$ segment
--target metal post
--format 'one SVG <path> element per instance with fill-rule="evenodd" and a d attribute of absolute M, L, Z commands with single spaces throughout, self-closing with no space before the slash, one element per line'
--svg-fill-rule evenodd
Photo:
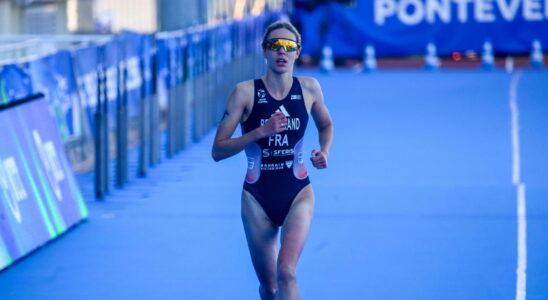
<path fill-rule="evenodd" d="M 159 163 L 161 154 L 160 149 L 160 121 L 157 91 L 157 58 L 157 49 L 155 43 L 155 39 L 153 39 L 153 45 L 152 68 L 152 95 L 150 99 L 150 152 L 149 150 L 150 159 L 149 160 L 150 166 L 154 166 L 155 164 Z"/>
<path fill-rule="evenodd" d="M 104 49 L 99 48 L 98 58 L 97 83 L 97 107 L 95 115 L 95 195 L 98 201 L 104 200 L 105 194 L 108 193 L 109 186 L 108 185 L 108 168 L 109 164 L 108 147 L 108 102 L 106 90 L 106 71 L 104 67 Z"/>
<path fill-rule="evenodd" d="M 106 68 L 103 73 L 103 85 L 102 92 L 103 96 L 102 107 L 102 129 L 103 129 L 101 133 L 103 142 L 102 145 L 102 153 L 104 159 L 102 161 L 102 181 L 103 189 L 106 194 L 110 192 L 110 142 L 109 137 L 110 133 L 109 122 L 109 114 L 108 94 L 106 80 L 107 80 L 106 73 Z"/>
<path fill-rule="evenodd" d="M 94 188 L 95 192 L 95 196 L 97 200 L 104 200 L 105 193 L 104 189 L 103 180 L 103 162 L 104 158 L 103 145 L 103 128 L 102 103 L 102 79 L 103 74 L 102 65 L 100 64 L 98 68 L 97 77 L 97 104 L 95 114 L 95 122 L 94 126 L 95 130 L 95 134 L 94 138 L 95 142 L 95 184 Z"/>
<path fill-rule="evenodd" d="M 128 178 L 127 174 L 128 162 L 128 125 L 127 102 L 127 98 L 128 96 L 126 83 L 127 73 L 127 67 L 125 64 L 125 57 L 123 49 L 121 57 L 123 58 L 122 63 L 117 65 L 117 82 L 118 80 L 117 89 L 117 110 L 116 114 L 117 118 L 116 136 L 117 140 L 117 148 L 116 181 L 117 187 L 123 187 Z M 121 50 L 124 47 L 121 44 Z"/>
<path fill-rule="evenodd" d="M 150 96 L 145 96 L 146 89 L 144 85 L 148 82 L 145 79 L 144 63 L 141 61 L 140 68 L 143 79 L 143 83 L 141 87 L 140 111 L 139 124 L 139 147 L 138 162 L 138 166 L 137 177 L 146 177 L 147 173 L 148 163 L 148 155 L 147 155 L 149 135 L 148 129 L 150 125 L 149 124 L 149 100 Z"/>

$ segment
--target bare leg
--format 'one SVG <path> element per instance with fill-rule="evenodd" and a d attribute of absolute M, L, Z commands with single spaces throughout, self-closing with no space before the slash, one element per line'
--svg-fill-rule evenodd
<path fill-rule="evenodd" d="M 252 195 L 244 190 L 242 194 L 241 213 L 243 223 L 248 245 L 254 268 L 260 283 L 259 292 L 262 300 L 271 300 L 275 299 L 277 289 L 276 274 L 276 264 L 278 252 L 277 242 L 278 240 L 278 228 L 274 226 L 260 205 Z"/>
<path fill-rule="evenodd" d="M 311 185 L 308 185 L 298 194 L 293 203 L 282 227 L 281 244 L 281 248 L 277 263 L 277 275 L 278 289 L 277 300 L 296 300 L 300 299 L 300 292 L 297 285 L 296 278 L 296 268 L 298 260 L 302 252 L 309 230 L 314 208 L 314 196 Z"/>

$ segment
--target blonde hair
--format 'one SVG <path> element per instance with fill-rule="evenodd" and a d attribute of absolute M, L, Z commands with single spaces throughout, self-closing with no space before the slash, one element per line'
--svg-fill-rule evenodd
<path fill-rule="evenodd" d="M 299 32 L 297 30 L 290 22 L 284 21 L 276 21 L 268 26 L 265 31 L 262 42 L 262 47 L 264 51 L 265 48 L 267 39 L 270 33 L 275 30 L 284 28 L 288 30 L 293 33 L 296 37 L 296 41 L 300 50 L 301 46 L 301 36 Z"/>

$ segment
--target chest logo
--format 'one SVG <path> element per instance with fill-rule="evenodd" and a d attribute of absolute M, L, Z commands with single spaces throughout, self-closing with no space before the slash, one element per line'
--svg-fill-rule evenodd
<path fill-rule="evenodd" d="M 290 100 L 302 100 L 302 98 L 300 94 L 296 94 L 298 95 L 292 95 L 290 96 Z"/>
<path fill-rule="evenodd" d="M 290 115 L 284 106 L 285 105 L 281 105 L 275 112 L 282 112 L 286 117 L 290 117 Z"/>
<path fill-rule="evenodd" d="M 257 91 L 257 95 L 259 99 L 258 102 L 260 104 L 267 103 L 268 101 L 266 99 L 266 93 L 264 89 L 260 89 Z"/>

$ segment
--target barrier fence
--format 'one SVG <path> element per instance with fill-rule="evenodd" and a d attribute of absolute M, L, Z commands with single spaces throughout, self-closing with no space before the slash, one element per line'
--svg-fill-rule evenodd
<path fill-rule="evenodd" d="M 267 15 L 247 18 L 236 22 L 226 22 L 214 26 L 202 25 L 182 30 L 152 34 L 142 34 L 126 31 L 105 41 L 94 43 L 87 39 L 85 45 L 61 50 L 32 60 L 4 65 L 0 74 L 0 88 L 1 102 L 6 103 L 37 93 L 43 93 L 49 104 L 49 110 L 55 120 L 75 172 L 84 172 L 94 168 L 96 172 L 96 195 L 100 200 L 110 190 L 112 178 L 116 186 L 122 186 L 128 181 L 128 150 L 138 146 L 139 155 L 137 176 L 145 176 L 149 167 L 158 163 L 162 155 L 162 134 L 166 135 L 166 157 L 171 157 L 191 142 L 199 139 L 211 129 L 220 117 L 229 91 L 237 82 L 257 76 L 264 71 L 260 43 L 266 23 L 280 17 L 280 13 L 272 12 Z M 109 170 L 109 161 L 116 159 L 114 175 Z"/>
<path fill-rule="evenodd" d="M 219 120 L 231 88 L 238 82 L 256 77 L 265 72 L 260 43 L 265 25 L 281 17 L 281 13 L 273 12 L 265 15 L 212 26 L 198 26 L 183 30 L 150 34 L 126 32 L 95 43 L 88 40 L 84 45 L 55 51 L 44 56 L 35 56 L 4 65 L 0 73 L 0 120 L 3 126 L 0 137 L 4 146 L 0 147 L 0 215 L 7 216 L 0 219 L 0 270 L 60 234 L 87 216 L 87 209 L 73 176 L 73 172 L 81 173 L 95 169 L 95 197 L 102 201 L 113 187 L 122 187 L 133 176 L 146 176 L 149 168 L 159 163 L 163 157 L 169 158 L 191 143 L 203 137 Z M 137 174 L 129 174 L 129 155 L 131 151 L 138 151 Z M 21 99 L 31 99 L 21 104 Z"/>

